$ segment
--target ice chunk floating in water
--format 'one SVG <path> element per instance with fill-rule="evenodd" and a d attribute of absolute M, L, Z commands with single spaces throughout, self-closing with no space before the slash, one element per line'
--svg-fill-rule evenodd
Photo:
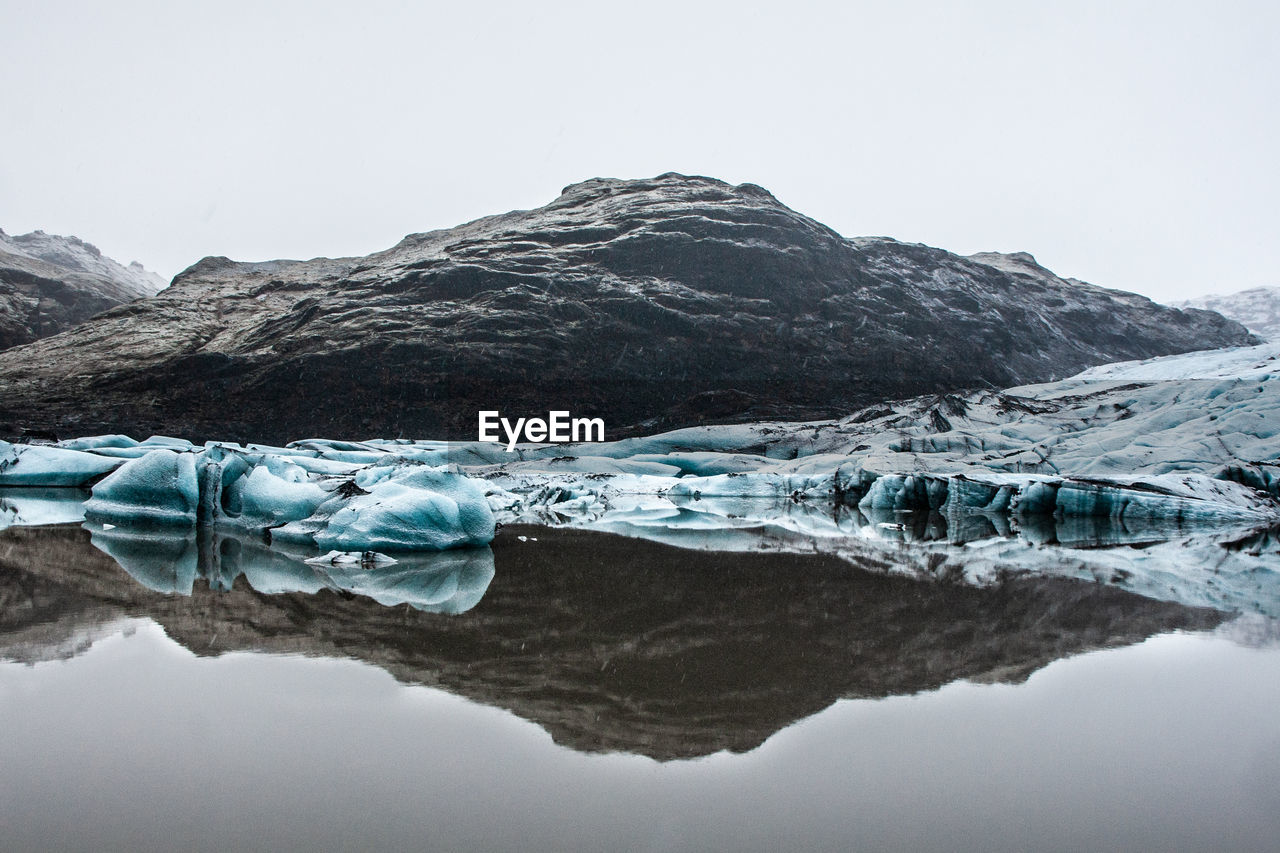
<path fill-rule="evenodd" d="M 489 543 L 496 525 L 482 486 L 474 480 L 442 468 L 408 464 L 393 464 L 365 467 L 320 503 L 308 517 L 272 530 L 273 540 L 305 542 L 310 541 L 327 550 L 437 550 Z"/>
<path fill-rule="evenodd" d="M 84 504 L 87 494 L 77 489 L 43 488 L 0 488 L 0 529 L 11 526 L 27 526 L 70 523 L 83 521 L 85 516 Z"/>
<path fill-rule="evenodd" d="M 397 457 L 359 469 L 351 476 L 312 473 L 289 458 L 217 446 L 198 452 L 158 448 L 125 463 L 94 486 L 85 511 L 89 520 L 117 524 L 183 527 L 210 525 L 266 532 L 272 539 L 345 551 L 438 550 L 487 544 L 495 534 L 494 518 L 481 485 L 459 473 Z"/>
<path fill-rule="evenodd" d="M 92 488 L 92 497 L 86 505 L 86 516 L 97 520 L 115 523 L 147 523 L 180 526 L 194 526 L 200 497 L 195 454 L 159 449 L 124 464 Z"/>

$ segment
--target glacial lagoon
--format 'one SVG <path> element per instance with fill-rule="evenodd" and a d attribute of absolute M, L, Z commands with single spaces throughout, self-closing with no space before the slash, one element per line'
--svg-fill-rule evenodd
<path fill-rule="evenodd" d="M 995 516 L 959 529 L 927 514 L 833 518 L 851 547 L 800 552 L 782 533 L 741 530 L 733 550 L 711 549 L 686 530 L 631 520 L 614 531 L 507 524 L 489 547 L 407 556 L 388 566 L 306 563 L 313 556 L 216 530 L 168 533 L 80 523 L 67 490 L 0 496 L 0 503 L 51 523 L 0 529 L 0 717 L 7 723 L 0 759 L 0 848 L 93 849 L 776 850 L 1273 849 L 1280 818 L 1280 628 L 1274 618 L 1280 555 L 1273 533 L 1071 524 L 1060 529 L 1010 530 Z M 1182 582 L 1161 589 L 1159 566 L 1179 565 Z M 922 576 L 935 554 L 961 569 Z"/>

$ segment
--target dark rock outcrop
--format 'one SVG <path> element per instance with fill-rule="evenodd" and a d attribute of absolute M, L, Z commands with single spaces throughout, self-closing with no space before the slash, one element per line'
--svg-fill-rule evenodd
<path fill-rule="evenodd" d="M 1212 312 L 1173 310 L 1137 296 L 1063 280 L 1021 255 L 965 258 L 938 249 L 881 238 L 848 239 L 788 208 L 758 186 L 670 174 L 649 180 L 593 180 L 574 185 L 546 207 L 490 217 L 451 229 L 410 236 L 389 250 L 361 258 L 239 263 L 210 257 L 183 271 L 160 296 L 114 309 L 72 333 L 0 356 L 0 422 L 70 434 L 118 431 L 280 442 L 309 435 L 474 438 L 480 408 L 529 417 L 554 408 L 606 419 L 609 438 L 708 421 L 835 416 L 878 399 L 985 385 L 1001 387 L 1067 376 L 1091 365 L 1253 341 L 1243 327 Z"/>
<path fill-rule="evenodd" d="M 204 563 L 192 597 L 166 595 L 146 589 L 90 544 L 88 532 L 75 527 L 11 528 L 0 533 L 0 658 L 29 661 L 72 656 L 130 616 L 150 618 L 198 656 L 253 651 L 353 658 L 380 667 L 404 683 L 429 685 L 512 712 L 541 726 L 560 744 L 582 751 L 626 750 L 662 760 L 753 749 L 777 731 L 844 698 L 876 698 L 932 690 L 958 679 L 1017 682 L 1055 659 L 1098 648 L 1125 645 L 1169 630 L 1214 628 L 1227 614 L 1152 600 L 1106 585 L 1060 578 L 1012 577 L 988 589 L 872 573 L 830 556 L 769 553 L 705 553 L 604 534 L 539 528 L 508 528 L 493 544 L 496 575 L 480 604 L 464 614 L 448 617 L 329 591 L 269 595 L 254 591 L 241 575 L 226 592 L 210 589 L 219 569 Z M 520 533 L 536 534 L 537 542 L 521 543 Z"/>
<path fill-rule="evenodd" d="M 164 281 L 135 262 L 126 267 L 103 255 L 97 248 L 74 237 L 63 237 L 38 231 L 11 237 L 0 230 L 0 350 L 48 337 L 78 325 L 95 315 L 115 306 L 152 295 L 164 287 Z"/>

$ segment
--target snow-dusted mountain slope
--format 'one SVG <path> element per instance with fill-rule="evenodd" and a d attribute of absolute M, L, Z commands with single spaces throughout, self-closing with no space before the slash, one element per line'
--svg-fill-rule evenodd
<path fill-rule="evenodd" d="M 105 255 L 95 246 L 74 236 L 51 235 L 39 230 L 23 235 L 9 235 L 0 230 L 0 251 L 41 261 L 66 270 L 93 275 L 118 283 L 136 298 L 154 295 L 168 284 L 157 274 L 147 270 L 137 260 L 124 265 Z"/>
<path fill-rule="evenodd" d="M 1174 304 L 1179 308 L 1193 308 L 1215 311 L 1244 325 L 1261 338 L 1270 341 L 1280 341 L 1280 286 L 1254 288 L 1227 295 L 1217 295 L 1197 298 Z"/>
<path fill-rule="evenodd" d="M 1003 264 L 885 238 L 847 238 L 786 206 L 759 186 L 667 173 L 647 180 L 594 179 L 570 186 L 544 207 L 483 218 L 451 229 L 410 235 L 394 247 L 365 257 L 248 263 L 208 257 L 185 271 L 158 297 L 110 312 L 72 333 L 0 355 L 0 423 L 73 435 L 102 432 L 152 433 L 283 443 L 305 435 L 474 437 L 478 410 L 498 408 L 528 416 L 558 408 L 606 420 L 612 435 L 638 435 L 709 422 L 833 417 L 874 401 L 963 388 L 994 387 L 1066 377 L 1093 364 L 1255 342 L 1241 326 L 1214 313 L 1163 307 L 1142 297 L 1064 280 L 1031 261 Z"/>
<path fill-rule="evenodd" d="M 46 234 L 41 231 L 12 236 L 0 231 L 0 349 L 31 342 L 76 326 L 93 316 L 115 306 L 153 295 L 165 286 L 164 281 L 135 262 L 125 266 L 103 255 L 96 247 L 77 238 Z"/>

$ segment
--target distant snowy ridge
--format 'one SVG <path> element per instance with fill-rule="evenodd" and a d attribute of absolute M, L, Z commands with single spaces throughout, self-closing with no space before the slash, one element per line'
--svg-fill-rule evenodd
<path fill-rule="evenodd" d="M 1215 311 L 1244 325 L 1257 335 L 1269 341 L 1280 341 L 1280 286 L 1254 288 L 1227 295 L 1217 295 L 1201 297 L 1173 304 L 1177 308 L 1197 308 Z"/>
<path fill-rule="evenodd" d="M 100 276 L 120 283 L 135 292 L 136 297 L 150 296 L 162 290 L 168 284 L 159 275 L 146 269 L 136 260 L 126 266 L 105 255 L 94 245 L 74 236 L 51 235 L 39 230 L 22 235 L 9 235 L 0 228 L 0 251 L 41 261 L 68 270 Z"/>
<path fill-rule="evenodd" d="M 25 235 L 11 236 L 0 230 L 0 350 L 18 347 L 68 330 L 113 307 L 154 295 L 166 285 L 161 278 L 135 262 L 125 266 L 105 256 L 94 246 L 75 237 L 65 237 L 37 231 Z"/>

